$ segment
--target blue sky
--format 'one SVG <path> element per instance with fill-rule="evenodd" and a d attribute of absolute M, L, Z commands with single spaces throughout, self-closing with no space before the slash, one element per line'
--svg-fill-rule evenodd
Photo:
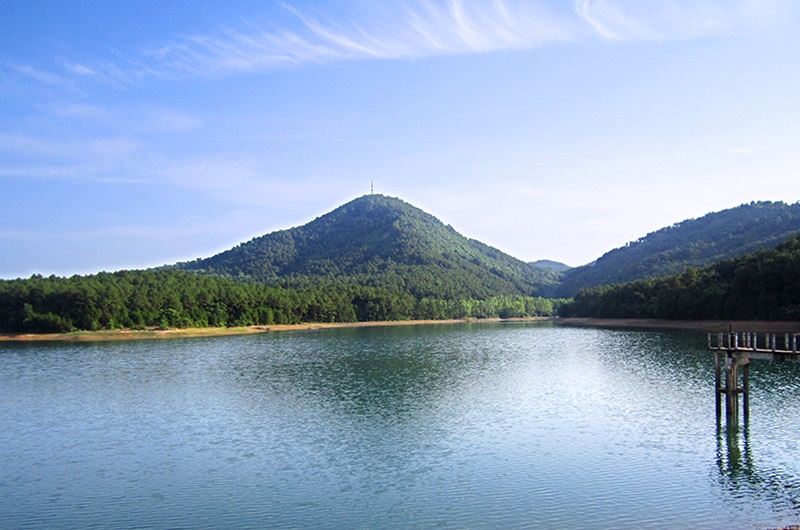
<path fill-rule="evenodd" d="M 251 1 L 84 1 L 5 0 L 0 15 L 0 278 L 26 277 L 33 273 L 66 275 L 155 266 L 212 255 L 258 235 L 303 224 L 370 190 L 404 199 L 460 231 L 526 261 L 551 259 L 578 266 L 663 226 L 755 200 L 800 201 L 800 67 L 800 3 L 789 0 L 537 0 Z"/>

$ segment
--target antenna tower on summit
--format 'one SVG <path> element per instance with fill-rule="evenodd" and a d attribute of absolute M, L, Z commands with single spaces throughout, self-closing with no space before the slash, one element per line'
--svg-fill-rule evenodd
<path fill-rule="evenodd" d="M 370 184 L 371 189 L 370 190 L 370 194 L 374 194 L 374 184 L 372 180 L 371 181 L 371 186 Z"/>

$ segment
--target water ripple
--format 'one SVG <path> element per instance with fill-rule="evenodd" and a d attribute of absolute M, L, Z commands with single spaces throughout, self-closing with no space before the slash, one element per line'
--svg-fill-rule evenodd
<path fill-rule="evenodd" d="M 717 429 L 713 412 L 712 359 L 698 334 L 569 329 L 527 324 L 473 325 L 361 329 L 125 344 L 0 345 L 0 444 L 5 450 L 0 476 L 0 509 L 4 525 L 15 528 L 162 527 L 325 528 L 357 527 L 556 528 L 764 528 L 800 521 L 800 452 L 795 434 L 800 426 L 800 371 L 793 365 L 754 365 L 751 371 L 751 425 L 737 434 Z"/>

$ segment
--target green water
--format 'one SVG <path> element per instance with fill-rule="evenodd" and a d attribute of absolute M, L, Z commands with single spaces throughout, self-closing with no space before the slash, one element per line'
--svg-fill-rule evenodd
<path fill-rule="evenodd" d="M 756 362 L 751 369 L 751 419 L 747 428 L 734 433 L 718 428 L 714 415 L 713 355 L 705 350 L 705 334 L 562 328 L 539 324 L 513 323 L 346 329 L 132 343 L 0 345 L 0 528 L 208 528 L 213 527 L 280 528 L 771 528 L 800 522 L 800 365 Z"/>

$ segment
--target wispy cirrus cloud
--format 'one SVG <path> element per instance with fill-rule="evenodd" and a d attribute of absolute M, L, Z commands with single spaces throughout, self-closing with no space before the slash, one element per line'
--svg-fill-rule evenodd
<path fill-rule="evenodd" d="M 210 193 L 234 203 L 259 206 L 279 206 L 290 196 L 309 196 L 323 195 L 331 191 L 324 182 L 310 187 L 308 182 L 294 182 L 290 180 L 265 176 L 265 168 L 257 161 L 237 153 L 219 153 L 207 156 L 183 160 L 164 158 L 159 161 L 152 176 L 160 182 L 177 188 Z M 329 185 L 335 188 L 335 184 Z"/>
<path fill-rule="evenodd" d="M 199 118 L 173 107 L 150 105 L 140 105 L 110 107 L 81 103 L 57 103 L 40 106 L 45 117 L 70 120 L 77 120 L 97 126 L 106 127 L 117 129 L 122 123 L 129 130 L 152 132 L 181 132 L 195 130 L 203 125 Z"/>
<path fill-rule="evenodd" d="M 271 70 L 289 65 L 372 59 L 415 59 L 437 56 L 534 49 L 549 44 L 599 38 L 605 40 L 629 42 L 694 38 L 700 36 L 736 34 L 771 25 L 782 19 L 791 5 L 789 0 L 576 0 L 568 4 L 543 0 L 406 0 L 395 2 L 366 2 L 349 5 L 345 11 L 329 12 L 283 5 L 289 21 L 281 25 L 251 23 L 208 34 L 197 34 L 168 41 L 159 47 L 131 52 L 124 56 L 117 52 L 112 60 L 64 63 L 64 74 L 54 75 L 27 67 L 17 67 L 18 72 L 46 83 L 60 83 L 91 79 L 124 84 L 150 78 L 215 78 Z"/>
<path fill-rule="evenodd" d="M 0 177 L 34 179 L 113 183 L 125 183 L 136 182 L 140 180 L 135 174 L 131 176 L 131 168 L 140 160 L 143 147 L 139 141 L 125 137 L 101 137 L 78 139 L 69 139 L 61 137 L 52 138 L 26 134 L 0 132 Z"/>
<path fill-rule="evenodd" d="M 494 0 L 490 2 L 471 0 L 416 0 L 403 2 L 364 3 L 347 14 L 303 11 L 288 5 L 283 6 L 296 22 L 290 27 L 248 25 L 212 34 L 196 35 L 172 41 L 129 57 L 127 66 L 119 63 L 70 64 L 67 69 L 77 75 L 117 82 L 122 79 L 141 79 L 149 76 L 170 77 L 217 77 L 268 70 L 288 65 L 366 59 L 411 59 L 445 55 L 529 49 L 550 43 L 574 40 L 580 35 L 582 23 L 567 11 L 556 9 L 547 3 L 518 0 Z"/>
<path fill-rule="evenodd" d="M 30 79 L 43 84 L 68 91 L 74 91 L 76 88 L 76 84 L 68 75 L 56 74 L 52 72 L 43 70 L 26 64 L 9 63 L 5 65 L 8 71 L 19 77 Z"/>
<path fill-rule="evenodd" d="M 16 153 L 33 154 L 39 156 L 67 155 L 81 153 L 91 156 L 103 155 L 108 156 L 116 156 L 133 153 L 140 150 L 141 146 L 138 142 L 125 138 L 98 138 L 83 140 L 48 139 L 22 134 L 14 134 L 0 133 L 0 152 L 4 151 Z"/>
<path fill-rule="evenodd" d="M 755 151 L 753 147 L 740 147 L 736 148 L 733 148 L 728 150 L 728 152 L 739 155 L 752 155 Z"/>
<path fill-rule="evenodd" d="M 619 41 L 667 40 L 695 38 L 704 36 L 737 34 L 759 29 L 776 23 L 789 10 L 789 2 L 785 0 L 737 0 L 731 1 L 713 0 L 575 0 L 575 13 L 590 26 L 603 39 Z"/>

